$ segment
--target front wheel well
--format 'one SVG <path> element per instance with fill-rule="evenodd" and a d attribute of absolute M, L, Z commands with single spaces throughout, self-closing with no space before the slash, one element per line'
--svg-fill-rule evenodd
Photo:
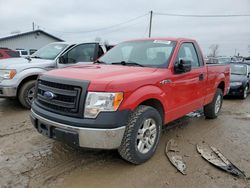
<path fill-rule="evenodd" d="M 26 78 L 22 80 L 17 89 L 17 96 L 22 86 L 27 82 L 31 80 L 36 80 L 38 77 L 38 75 L 31 75 L 33 76 L 26 77 Z"/>
<path fill-rule="evenodd" d="M 162 123 L 164 123 L 165 113 L 164 108 L 162 104 L 159 100 L 155 99 L 150 99 L 146 100 L 139 104 L 142 105 L 150 106 L 156 109 L 160 114 L 162 119 Z"/>

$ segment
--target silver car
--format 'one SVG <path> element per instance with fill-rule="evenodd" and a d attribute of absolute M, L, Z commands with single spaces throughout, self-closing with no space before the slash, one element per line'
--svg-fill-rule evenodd
<path fill-rule="evenodd" d="M 23 58 L 16 58 L 6 59 L 0 60 L 0 98 L 18 98 L 21 104 L 26 108 L 30 108 L 31 104 L 34 99 L 35 84 L 38 76 L 42 73 L 49 70 L 57 68 L 61 68 L 77 64 L 82 64 L 91 63 L 96 60 L 99 56 L 103 55 L 111 46 L 103 45 L 97 42 L 79 43 L 79 44 L 63 42 L 57 42 L 55 43 L 51 43 L 35 52 L 32 56 Z"/>

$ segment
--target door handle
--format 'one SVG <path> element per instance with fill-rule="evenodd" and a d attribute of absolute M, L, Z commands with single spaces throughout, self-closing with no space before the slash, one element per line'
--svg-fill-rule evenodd
<path fill-rule="evenodd" d="M 204 79 L 204 74 L 200 74 L 199 77 L 199 81 L 205 80 Z"/>

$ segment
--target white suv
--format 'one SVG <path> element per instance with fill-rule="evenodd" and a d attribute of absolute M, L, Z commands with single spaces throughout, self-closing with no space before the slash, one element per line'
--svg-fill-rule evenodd
<path fill-rule="evenodd" d="M 17 49 L 15 50 L 19 53 L 20 57 L 25 57 L 29 56 L 29 52 L 27 50 L 21 49 Z"/>

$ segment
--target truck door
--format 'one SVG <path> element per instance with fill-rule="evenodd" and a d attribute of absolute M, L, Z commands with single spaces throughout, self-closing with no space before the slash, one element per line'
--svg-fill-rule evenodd
<path fill-rule="evenodd" d="M 85 44 L 81 44 L 74 47 L 65 53 L 60 57 L 58 59 L 58 68 L 66 67 L 67 66 L 71 66 L 77 64 L 83 64 L 92 63 L 96 59 L 98 55 L 98 51 L 99 45 L 96 43 L 83 43 Z"/>
<path fill-rule="evenodd" d="M 172 83 L 168 86 L 170 86 L 171 99 L 169 108 L 173 110 L 169 113 L 171 119 L 175 119 L 184 115 L 190 112 L 198 109 L 202 107 L 203 105 L 206 92 L 205 90 L 206 76 L 207 78 L 206 72 L 206 68 L 202 59 L 201 54 L 197 53 L 198 49 L 196 49 L 195 44 L 191 42 L 186 42 L 181 44 L 175 63 L 180 62 L 180 59 L 189 60 L 191 61 L 191 65 L 192 67 L 190 72 L 182 73 L 178 74 L 174 72 L 171 79 Z"/>

